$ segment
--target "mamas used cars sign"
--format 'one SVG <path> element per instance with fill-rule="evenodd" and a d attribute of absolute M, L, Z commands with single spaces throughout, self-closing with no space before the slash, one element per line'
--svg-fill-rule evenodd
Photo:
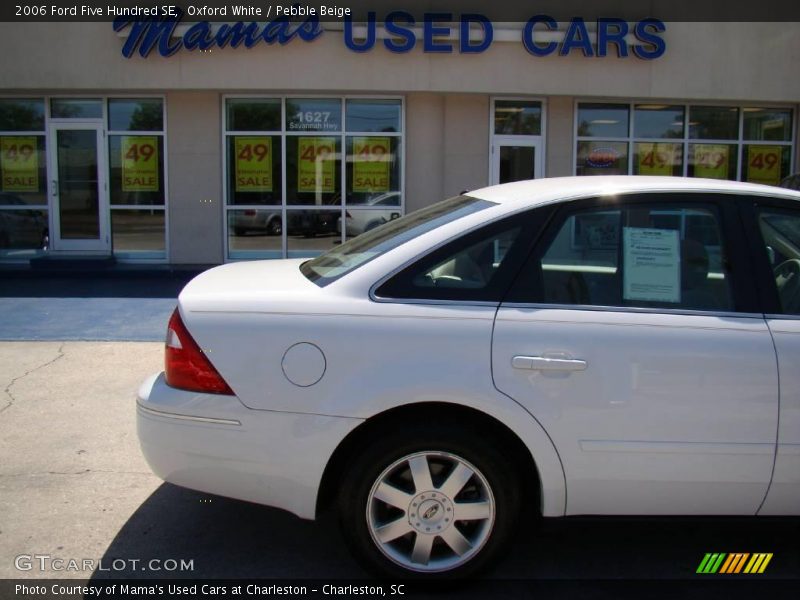
<path fill-rule="evenodd" d="M 175 10 L 158 12 L 153 16 L 120 16 L 112 23 L 116 32 L 128 35 L 121 52 L 127 59 L 137 54 L 145 58 L 154 50 L 164 57 L 169 57 L 182 50 L 205 51 L 213 48 L 238 47 L 252 48 L 262 43 L 286 45 L 296 39 L 309 43 L 332 29 L 324 29 L 318 15 L 310 14 L 302 18 L 283 15 L 271 20 L 227 23 L 197 22 L 185 25 L 181 23 L 184 13 L 174 7 L 165 7 Z M 351 16 L 344 16 L 342 34 L 345 46 L 355 52 L 366 52 L 381 44 L 386 50 L 396 53 L 408 53 L 420 45 L 424 53 L 484 53 L 494 42 L 494 24 L 482 14 L 425 13 L 420 20 L 407 11 L 392 11 L 379 20 L 376 12 L 369 12 L 365 22 L 355 24 Z M 523 24 L 519 39 L 530 54 L 540 57 L 556 54 L 564 57 L 576 51 L 587 57 L 604 57 L 613 51 L 620 59 L 632 55 L 645 60 L 657 59 L 665 53 L 666 45 L 662 35 L 666 28 L 662 21 L 650 17 L 632 23 L 620 18 L 598 18 L 591 28 L 582 17 L 574 17 L 562 28 L 553 16 L 534 15 Z"/>

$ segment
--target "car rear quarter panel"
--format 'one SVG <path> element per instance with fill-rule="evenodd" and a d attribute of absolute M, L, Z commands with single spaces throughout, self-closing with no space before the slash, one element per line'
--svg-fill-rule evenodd
<path fill-rule="evenodd" d="M 380 303 L 349 298 L 328 301 L 325 307 L 275 301 L 258 311 L 236 312 L 183 311 L 187 327 L 243 403 L 251 409 L 368 419 L 387 410 L 404 405 L 432 402 L 464 405 L 486 413 L 508 426 L 527 445 L 536 463 L 542 485 L 542 505 L 545 516 L 563 515 L 565 506 L 564 472 L 552 443 L 537 421 L 514 401 L 497 391 L 492 384 L 490 348 L 495 307 L 491 306 L 444 306 Z M 325 355 L 325 372 L 318 383 L 302 388 L 286 378 L 281 365 L 286 350 L 303 341 L 319 347 Z"/>

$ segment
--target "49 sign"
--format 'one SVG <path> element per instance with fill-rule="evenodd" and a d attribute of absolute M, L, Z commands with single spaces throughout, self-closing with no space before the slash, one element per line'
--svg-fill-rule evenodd
<path fill-rule="evenodd" d="M 39 189 L 37 140 L 35 136 L 2 136 L 0 140 L 0 167 L 2 171 L 2 192 L 37 192 Z"/>
<path fill-rule="evenodd" d="M 236 182 L 235 187 L 237 192 L 273 192 L 272 163 L 272 138 L 264 136 L 237 136 L 235 140 L 235 172 Z"/>
<path fill-rule="evenodd" d="M 298 193 L 331 193 L 335 191 L 335 166 L 336 138 L 330 137 L 298 137 Z"/>
<path fill-rule="evenodd" d="M 778 185 L 780 181 L 781 169 L 781 156 L 782 148 L 779 146 L 772 146 L 752 145 L 748 147 L 747 160 L 747 181 L 757 183 L 772 185 Z"/>
<path fill-rule="evenodd" d="M 354 137 L 353 144 L 354 161 L 353 166 L 353 192 L 387 192 L 390 188 L 389 176 L 390 144 L 390 137 Z"/>
<path fill-rule="evenodd" d="M 158 141 L 156 136 L 123 136 L 121 146 L 122 168 L 122 192 L 154 192 L 159 190 L 158 147 Z"/>

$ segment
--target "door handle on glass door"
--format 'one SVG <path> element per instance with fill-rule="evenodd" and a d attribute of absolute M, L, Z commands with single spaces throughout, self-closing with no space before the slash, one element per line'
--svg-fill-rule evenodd
<path fill-rule="evenodd" d="M 539 356 L 514 356 L 512 360 L 512 368 L 521 369 L 545 371 L 584 371 L 587 367 L 587 362 L 583 360 L 575 359 L 554 358 Z"/>

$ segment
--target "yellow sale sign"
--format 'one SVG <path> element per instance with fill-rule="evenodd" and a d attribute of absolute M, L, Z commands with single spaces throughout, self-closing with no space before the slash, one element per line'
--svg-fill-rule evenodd
<path fill-rule="evenodd" d="M 240 192 L 273 192 L 273 179 L 272 138 L 264 136 L 237 136 L 234 140 L 235 162 L 235 191 Z"/>
<path fill-rule="evenodd" d="M 150 192 L 159 191 L 158 144 L 157 136 L 122 136 L 121 145 L 122 175 L 122 192 Z"/>
<path fill-rule="evenodd" d="M 781 164 L 781 156 L 782 148 L 779 146 L 751 145 L 748 147 L 747 160 L 747 176 L 746 180 L 749 182 L 776 185 L 780 184 Z"/>
<path fill-rule="evenodd" d="M 2 192 L 39 192 L 39 171 L 37 141 L 36 136 L 1 136 L 0 141 L 0 169 L 2 173 Z"/>
<path fill-rule="evenodd" d="M 353 142 L 353 192 L 388 192 L 390 188 L 390 137 L 354 137 Z"/>
<path fill-rule="evenodd" d="M 729 179 L 729 154 L 730 150 L 729 146 L 720 144 L 696 144 L 692 146 L 693 152 L 694 176 L 697 177 L 719 179 Z"/>
<path fill-rule="evenodd" d="M 671 143 L 643 143 L 636 143 L 636 150 L 638 165 L 638 174 L 643 175 L 672 175 L 674 166 L 678 164 L 680 153 L 680 145 Z"/>
<path fill-rule="evenodd" d="M 335 167 L 336 137 L 298 137 L 298 192 L 331 193 L 335 191 Z"/>

